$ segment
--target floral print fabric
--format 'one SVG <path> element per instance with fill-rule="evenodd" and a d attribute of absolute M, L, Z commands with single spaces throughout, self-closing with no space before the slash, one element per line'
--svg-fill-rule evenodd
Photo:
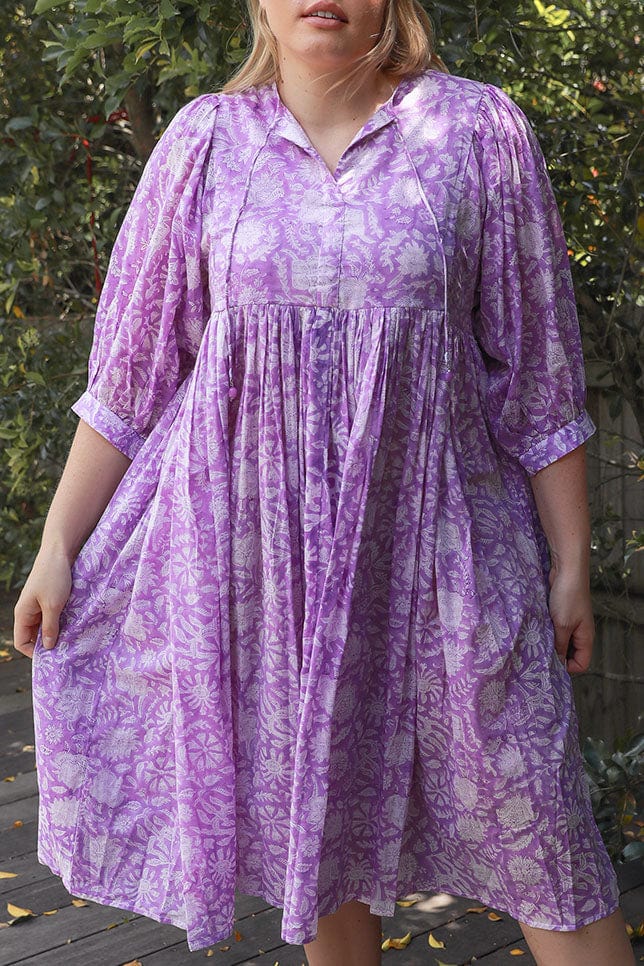
<path fill-rule="evenodd" d="M 569 931 L 609 914 L 619 905 L 615 873 L 595 823 L 581 759 L 571 681 L 556 655 L 547 602 L 549 557 L 529 477 L 584 442 L 595 430 L 587 412 L 579 330 L 563 231 L 538 141 L 518 106 L 498 87 L 431 70 L 406 78 L 356 135 L 331 173 L 271 83 L 237 95 L 204 94 L 179 110 L 149 160 L 115 245 L 98 310 L 87 390 L 72 409 L 133 461 L 74 565 L 72 593 L 62 615 L 58 645 L 49 653 L 36 640 L 33 675 L 40 813 L 38 855 L 73 893 L 183 927 L 192 951 L 231 935 L 236 888 L 283 908 L 282 939 L 293 944 L 315 939 L 318 919 L 354 897 L 389 917 L 398 898 L 419 888 L 475 897 L 537 927 Z"/>

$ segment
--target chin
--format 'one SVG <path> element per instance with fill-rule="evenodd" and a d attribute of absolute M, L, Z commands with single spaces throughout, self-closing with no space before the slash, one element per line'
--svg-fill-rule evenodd
<path fill-rule="evenodd" d="M 358 59 L 362 54 L 358 52 L 350 55 L 339 51 L 328 50 L 331 45 L 321 44 L 315 44 L 300 52 L 297 55 L 299 59 L 305 62 L 307 66 L 320 72 L 327 71 L 338 71 L 344 69 L 348 70 L 355 65 Z"/>

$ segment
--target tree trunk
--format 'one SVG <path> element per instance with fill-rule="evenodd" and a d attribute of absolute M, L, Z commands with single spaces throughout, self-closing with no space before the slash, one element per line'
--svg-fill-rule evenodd
<path fill-rule="evenodd" d="M 138 157 L 145 162 L 149 157 L 156 143 L 156 139 L 154 135 L 154 126 L 155 122 L 152 99 L 152 86 L 145 81 L 139 81 L 131 86 L 127 91 L 124 97 L 125 106 L 127 110 L 132 132 L 132 141 Z"/>

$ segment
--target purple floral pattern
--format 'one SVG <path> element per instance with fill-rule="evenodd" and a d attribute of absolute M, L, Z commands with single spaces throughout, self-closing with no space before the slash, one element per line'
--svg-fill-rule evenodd
<path fill-rule="evenodd" d="M 40 808 L 38 854 L 72 893 L 183 927 L 192 951 L 231 935 L 236 888 L 283 908 L 282 939 L 306 943 L 316 936 L 318 918 L 354 897 L 389 917 L 399 897 L 419 888 L 475 897 L 537 927 L 571 931 L 618 908 L 617 879 L 593 817 L 578 744 L 578 727 L 569 675 L 557 658 L 548 606 L 548 553 L 528 477 L 583 443 L 596 429 L 587 413 L 580 337 L 565 241 L 543 156 L 523 112 L 500 88 L 454 75 L 430 71 L 405 79 L 353 139 L 332 175 L 271 84 L 237 95 L 204 94 L 180 109 L 150 157 L 115 245 L 97 316 L 87 389 L 72 409 L 133 461 L 77 560 L 57 646 L 47 653 L 38 637 L 32 666 Z"/>

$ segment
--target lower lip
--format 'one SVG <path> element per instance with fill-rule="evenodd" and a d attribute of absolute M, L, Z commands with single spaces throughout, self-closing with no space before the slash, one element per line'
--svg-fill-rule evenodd
<path fill-rule="evenodd" d="M 338 29 L 346 25 L 344 21 L 327 18 L 312 16 L 303 17 L 308 23 L 312 23 L 313 25 L 327 29 Z"/>

